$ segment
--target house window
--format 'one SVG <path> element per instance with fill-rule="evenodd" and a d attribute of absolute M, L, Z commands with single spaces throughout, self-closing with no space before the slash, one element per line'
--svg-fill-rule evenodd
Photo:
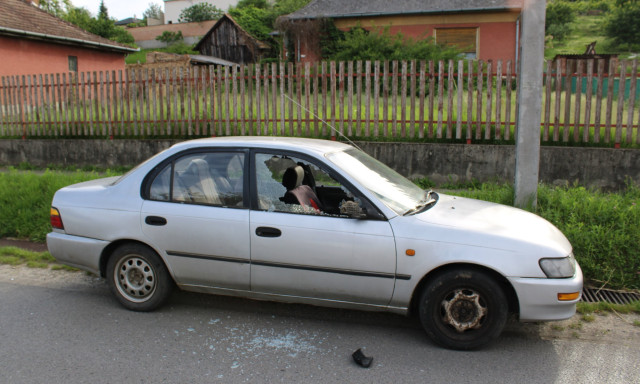
<path fill-rule="evenodd" d="M 68 56 L 69 70 L 71 72 L 77 72 L 78 70 L 78 60 L 77 56 Z"/>
<path fill-rule="evenodd" d="M 477 51 L 478 43 L 477 45 L 478 28 L 435 28 L 435 35 L 436 43 L 442 45 L 449 47 L 454 47 L 462 52 L 466 58 L 471 59 L 477 58 Z"/>

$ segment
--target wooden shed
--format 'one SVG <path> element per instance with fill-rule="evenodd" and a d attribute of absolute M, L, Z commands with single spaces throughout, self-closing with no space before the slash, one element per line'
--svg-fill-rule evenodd
<path fill-rule="evenodd" d="M 562 74 L 575 73 L 577 70 L 577 62 L 581 60 L 593 60 L 597 61 L 602 60 L 604 61 L 604 68 L 609 68 L 610 62 L 614 62 L 618 60 L 618 54 L 597 54 L 595 48 L 596 43 L 595 41 L 588 45 L 584 54 L 558 54 L 553 58 L 553 62 L 560 61 Z M 556 68 L 554 63 L 554 69 Z"/>
<path fill-rule="evenodd" d="M 258 62 L 269 52 L 270 46 L 264 42 L 257 39 L 252 36 L 241 27 L 237 23 L 230 15 L 226 14 L 218 20 L 218 21 L 197 44 L 195 48 L 203 55 L 210 56 L 233 62 L 240 64 L 246 64 Z"/>

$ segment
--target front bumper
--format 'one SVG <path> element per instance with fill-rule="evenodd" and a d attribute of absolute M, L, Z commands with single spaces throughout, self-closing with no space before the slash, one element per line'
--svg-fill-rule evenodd
<path fill-rule="evenodd" d="M 518 297 L 520 310 L 520 321 L 526 322 L 531 321 L 550 321 L 567 319 L 573 316 L 576 310 L 576 304 L 580 299 L 580 295 L 576 300 L 568 301 L 561 301 L 557 298 L 559 293 L 563 293 L 582 292 L 583 284 L 583 278 L 582 271 L 576 262 L 576 273 L 572 278 L 562 279 L 538 278 L 508 278 L 515 290 Z"/>
<path fill-rule="evenodd" d="M 102 252 L 109 242 L 100 240 L 70 235 L 56 232 L 52 232 L 47 235 L 47 246 L 50 253 L 61 263 L 100 275 L 100 260 Z"/>

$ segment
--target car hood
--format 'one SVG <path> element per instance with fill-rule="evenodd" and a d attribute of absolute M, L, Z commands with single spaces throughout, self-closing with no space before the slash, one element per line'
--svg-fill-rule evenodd
<path fill-rule="evenodd" d="M 560 257 L 565 256 L 571 252 L 571 245 L 561 231 L 544 219 L 536 215 L 523 210 L 503 205 L 472 199 L 439 194 L 439 200 L 434 206 L 426 211 L 412 216 L 418 221 L 429 225 L 430 230 L 422 234 L 422 238 L 426 237 L 439 241 L 448 241 L 478 246 L 496 248 L 521 252 L 529 250 L 530 252 L 543 251 L 548 252 L 552 250 Z"/>

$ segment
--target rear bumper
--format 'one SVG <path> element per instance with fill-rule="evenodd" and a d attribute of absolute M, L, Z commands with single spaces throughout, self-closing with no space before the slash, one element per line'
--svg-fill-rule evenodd
<path fill-rule="evenodd" d="M 518 297 L 520 310 L 520 321 L 550 321 L 567 319 L 573 316 L 576 310 L 576 304 L 580 299 L 580 295 L 576 300 L 568 301 L 562 301 L 558 300 L 558 293 L 565 293 L 582 292 L 583 284 L 583 278 L 582 271 L 576 262 L 576 273 L 572 278 L 564 279 L 530 278 L 508 278 L 515 290 Z"/>
<path fill-rule="evenodd" d="M 56 232 L 52 232 L 47 235 L 47 246 L 50 253 L 61 263 L 100 275 L 100 259 L 102 252 L 109 242 L 101 240 L 69 235 Z"/>

